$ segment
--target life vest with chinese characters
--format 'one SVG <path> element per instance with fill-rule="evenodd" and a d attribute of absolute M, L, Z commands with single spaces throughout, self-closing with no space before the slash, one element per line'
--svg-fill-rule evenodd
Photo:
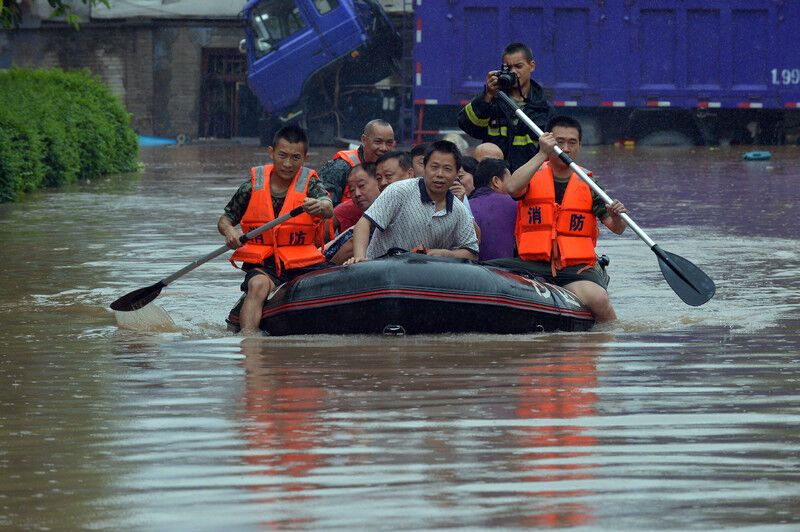
<path fill-rule="evenodd" d="M 341 159 L 348 163 L 351 168 L 362 163 L 358 154 L 358 149 L 354 149 L 350 150 L 341 150 L 334 155 L 333 159 Z M 345 183 L 343 189 L 340 203 L 350 199 L 350 192 L 346 182 Z"/>
<path fill-rule="evenodd" d="M 552 168 L 546 161 L 532 178 L 525 196 L 519 203 L 515 231 L 518 253 L 523 260 L 551 262 L 553 272 L 566 267 L 582 264 L 594 266 L 596 260 L 595 247 L 599 231 L 596 218 L 592 211 L 593 201 L 590 187 L 574 173 L 570 177 L 564 196 L 560 205 L 555 202 L 555 188 Z"/>
<path fill-rule="evenodd" d="M 320 220 L 303 213 L 255 237 L 236 250 L 230 260 L 236 267 L 235 261 L 261 265 L 267 258 L 275 257 L 276 272 L 280 275 L 283 269 L 301 268 L 324 262 L 324 257 L 315 244 L 321 225 Z M 252 192 L 248 206 L 240 222 L 241 229 L 246 233 L 277 218 L 273 210 L 270 182 L 273 164 L 251 168 Z M 316 176 L 316 171 L 302 167 L 289 186 L 282 208 L 278 216 L 285 214 L 304 203 L 311 178 Z"/>

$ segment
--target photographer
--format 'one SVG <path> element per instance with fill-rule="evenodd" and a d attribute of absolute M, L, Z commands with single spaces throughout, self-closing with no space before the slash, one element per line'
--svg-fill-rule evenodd
<path fill-rule="evenodd" d="M 514 114 L 512 109 L 495 97 L 498 90 L 503 90 L 516 102 L 520 109 L 538 125 L 543 128 L 555 114 L 555 108 L 545 100 L 542 87 L 530 78 L 536 66 L 530 47 L 522 43 L 511 43 L 503 49 L 501 70 L 493 70 L 488 73 L 484 90 L 479 94 L 459 112 L 458 123 L 462 130 L 469 135 L 484 142 L 492 142 L 501 148 L 512 172 L 524 164 L 538 152 L 538 142 L 532 132 Z"/>

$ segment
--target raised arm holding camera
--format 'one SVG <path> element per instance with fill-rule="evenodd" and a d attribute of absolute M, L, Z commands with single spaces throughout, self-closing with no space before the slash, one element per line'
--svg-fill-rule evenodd
<path fill-rule="evenodd" d="M 501 148 L 512 172 L 524 164 L 538 152 L 538 142 L 525 124 L 521 122 L 507 106 L 495 97 L 498 90 L 503 90 L 516 102 L 520 109 L 538 125 L 543 128 L 555 114 L 555 108 L 545 100 L 543 88 L 530 77 L 536 66 L 531 50 L 526 44 L 517 42 L 507 45 L 503 51 L 501 69 L 488 72 L 484 90 L 473 98 L 458 114 L 458 123 L 462 130 L 469 135 L 483 142 L 492 142 Z"/>

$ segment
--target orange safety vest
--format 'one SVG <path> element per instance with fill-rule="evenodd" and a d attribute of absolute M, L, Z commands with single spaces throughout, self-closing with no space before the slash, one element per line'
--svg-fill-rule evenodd
<path fill-rule="evenodd" d="M 351 150 L 342 150 L 338 152 L 334 155 L 333 159 L 342 159 L 349 164 L 351 168 L 354 167 L 362 162 L 359 157 L 358 153 L 358 149 L 353 149 Z"/>
<path fill-rule="evenodd" d="M 354 149 L 350 150 L 341 150 L 334 155 L 333 159 L 341 159 L 348 163 L 351 168 L 362 163 L 358 154 L 358 149 Z M 345 182 L 342 193 L 340 203 L 350 199 L 350 192 L 346 182 Z"/>
<path fill-rule="evenodd" d="M 594 266 L 596 260 L 595 247 L 599 232 L 596 217 L 592 211 L 593 201 L 591 190 L 574 172 L 570 177 L 564 196 L 560 205 L 555 202 L 555 189 L 552 169 L 546 161 L 532 178 L 523 200 L 519 202 L 515 232 L 519 257 L 525 260 L 551 262 L 553 272 L 566 267 L 582 264 Z"/>
<path fill-rule="evenodd" d="M 320 220 L 304 213 L 286 221 L 274 228 L 255 237 L 236 250 L 230 260 L 236 267 L 235 261 L 259 265 L 274 254 L 276 270 L 279 276 L 283 268 L 289 269 L 306 267 L 326 261 L 324 256 L 315 245 L 315 237 L 319 235 Z M 273 210 L 270 182 L 273 164 L 263 166 L 253 167 L 251 171 L 252 192 L 248 206 L 240 222 L 241 229 L 246 233 L 277 218 Z M 303 204 L 307 196 L 308 185 L 312 177 L 316 177 L 316 171 L 302 167 L 289 186 L 282 208 L 278 216 L 282 215 Z"/>

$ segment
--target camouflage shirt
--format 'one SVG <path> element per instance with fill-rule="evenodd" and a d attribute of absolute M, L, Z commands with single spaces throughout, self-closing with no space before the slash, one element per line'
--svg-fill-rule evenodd
<path fill-rule="evenodd" d="M 329 192 L 334 206 L 340 204 L 344 191 L 347 186 L 347 180 L 351 167 L 349 163 L 343 159 L 337 158 L 325 162 L 318 168 L 318 173 L 325 187 Z M 364 161 L 364 157 L 363 146 L 359 146 L 358 151 L 359 160 Z"/>
<path fill-rule="evenodd" d="M 241 185 L 225 207 L 224 214 L 235 225 L 239 224 L 249 204 L 252 192 L 252 182 L 249 178 L 246 182 Z M 308 197 L 316 199 L 330 199 L 327 191 L 318 177 L 314 176 L 310 178 L 307 193 Z M 279 197 L 272 193 L 273 212 L 279 213 L 283 205 L 285 198 L 285 194 Z"/>

